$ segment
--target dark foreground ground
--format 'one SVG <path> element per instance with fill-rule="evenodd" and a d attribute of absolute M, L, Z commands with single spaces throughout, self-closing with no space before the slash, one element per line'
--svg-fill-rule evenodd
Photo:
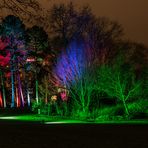
<path fill-rule="evenodd" d="M 36 123 L 28 123 L 12 121 L 11 122 L 7 121 L 0 121 L 0 148 L 36 148 L 79 148 L 77 147 L 84 148 L 148 148 L 148 125 L 144 124 L 145 125 L 136 125 L 120 124 L 122 125 L 116 124 L 108 124 L 104 125 L 96 124 L 56 124 L 48 125 Z"/>

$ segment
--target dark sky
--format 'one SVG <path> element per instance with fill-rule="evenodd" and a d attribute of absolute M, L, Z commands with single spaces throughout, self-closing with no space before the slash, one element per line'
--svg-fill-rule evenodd
<path fill-rule="evenodd" d="M 105 16 L 118 21 L 124 27 L 126 36 L 128 38 L 131 40 L 135 41 L 142 42 L 148 46 L 148 0 L 71 0 L 72 1 L 74 2 L 78 5 L 89 4 L 91 7 L 94 13 L 98 16 Z M 57 2 L 69 2 L 70 0 L 37 0 L 40 1 L 42 3 L 45 8 L 50 7 L 52 3 Z"/>

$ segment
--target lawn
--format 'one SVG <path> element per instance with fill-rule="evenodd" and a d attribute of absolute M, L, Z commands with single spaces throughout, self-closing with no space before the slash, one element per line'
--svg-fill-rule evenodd
<path fill-rule="evenodd" d="M 148 120 L 140 119 L 142 120 L 119 120 L 121 121 L 117 120 L 85 120 L 73 119 L 63 118 L 56 116 L 49 116 L 41 115 L 37 115 L 31 114 L 33 115 L 26 115 L 10 116 L 2 116 L 1 115 L 0 120 L 18 121 L 19 123 L 20 121 L 27 122 L 32 122 L 44 124 L 148 124 Z"/>

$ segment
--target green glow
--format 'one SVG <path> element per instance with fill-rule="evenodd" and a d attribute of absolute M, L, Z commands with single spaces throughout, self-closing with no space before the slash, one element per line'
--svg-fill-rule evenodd
<path fill-rule="evenodd" d="M 18 118 L 14 116 L 9 116 L 7 117 L 0 117 L 0 119 L 5 120 L 17 120 Z"/>
<path fill-rule="evenodd" d="M 37 79 L 35 83 L 36 89 L 36 99 L 37 105 L 39 103 L 38 92 L 38 81 Z"/>
<path fill-rule="evenodd" d="M 0 117 L 0 120 L 10 120 L 8 121 L 12 120 L 18 122 L 16 121 L 32 122 L 37 122 L 37 123 L 50 125 L 51 124 L 148 124 L 148 121 L 146 120 L 132 120 L 128 121 L 130 120 L 114 121 L 115 120 L 107 121 L 88 121 L 80 120 L 64 119 L 56 118 L 44 116 L 27 115 L 26 115 L 22 115 L 24 116 L 12 116 L 4 117 Z"/>
<path fill-rule="evenodd" d="M 129 72 L 129 73 L 124 72 L 123 73 L 119 67 L 112 68 L 108 66 L 103 66 L 99 69 L 99 73 L 98 86 L 100 90 L 100 87 L 102 91 L 106 93 L 109 97 L 115 97 L 119 100 L 117 101 L 121 101 L 124 107 L 126 115 L 129 116 L 129 111 L 127 103 L 132 97 L 136 97 L 140 96 L 141 92 L 141 82 L 135 80 L 135 78 L 134 73 Z"/>

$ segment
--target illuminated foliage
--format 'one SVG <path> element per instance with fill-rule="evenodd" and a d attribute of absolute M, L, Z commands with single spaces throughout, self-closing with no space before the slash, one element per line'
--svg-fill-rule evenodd
<path fill-rule="evenodd" d="M 48 50 L 48 36 L 47 34 L 42 27 L 34 26 L 33 27 L 26 30 L 26 39 L 28 50 L 29 56 L 34 59 L 34 62 L 31 63 L 32 67 L 32 71 L 34 71 L 35 75 L 35 84 L 36 100 L 38 104 L 39 100 L 39 96 L 38 87 L 39 84 L 38 79 L 39 79 L 38 76 L 42 66 L 40 63 L 44 62 L 43 61 L 44 52 L 48 52 L 51 50 Z M 46 90 L 46 95 L 47 93 L 47 88 Z"/>
<path fill-rule="evenodd" d="M 82 76 L 84 70 L 85 58 L 84 48 L 83 46 L 85 45 L 79 45 L 75 43 L 72 43 L 69 48 L 67 48 L 65 52 L 64 52 L 58 57 L 57 62 L 56 71 L 55 69 L 56 74 L 58 77 L 58 81 L 61 81 L 61 84 L 64 85 L 68 86 L 70 82 L 71 83 L 73 82 L 77 79 L 78 81 Z"/>
<path fill-rule="evenodd" d="M 10 15 L 5 18 L 0 25 L 0 107 L 8 107 L 11 99 L 11 107 L 24 107 L 28 105 L 34 111 L 39 114 L 46 114 L 50 116 L 70 117 L 82 119 L 113 120 L 123 120 L 125 114 L 129 117 L 140 112 L 144 114 L 147 113 L 146 104 L 148 95 L 147 84 L 147 48 L 140 44 L 121 42 L 122 28 L 118 23 L 103 17 L 95 17 L 88 6 L 77 9 L 71 2 L 66 5 L 64 4 L 54 4 L 49 13 L 49 18 L 45 21 L 43 17 L 37 15 L 36 11 L 41 10 L 38 2 L 34 0 L 27 0 L 23 1 L 19 0 L 2 0 L 0 7 L 10 9 L 12 13 L 16 15 Z M 38 23 L 39 26 L 35 26 L 26 29 L 21 20 L 25 21 L 30 22 L 34 21 L 39 22 L 44 22 L 43 24 Z M 50 25 L 50 34 L 47 34 L 42 27 L 46 27 Z M 16 16 L 21 16 L 20 19 Z M 28 17 L 32 19 L 27 20 Z M 9 82 L 11 78 L 11 83 Z"/>
<path fill-rule="evenodd" d="M 121 100 L 125 109 L 125 113 L 128 115 L 129 115 L 129 111 L 127 105 L 128 102 L 130 98 L 139 96 L 139 95 L 141 92 L 141 82 L 135 80 L 134 73 L 130 72 L 128 72 L 128 73 L 121 70 L 121 67 L 115 67 L 115 68 L 107 66 L 102 66 L 102 67 L 98 69 L 98 85 L 101 90 L 106 93 L 111 97 L 116 97 L 120 102 Z"/>
<path fill-rule="evenodd" d="M 73 106 L 74 106 L 78 109 L 77 110 L 79 113 L 75 113 L 75 114 L 79 114 L 82 111 L 85 117 L 88 113 L 91 99 L 92 92 L 95 88 L 95 85 L 94 70 L 91 65 L 91 50 L 83 43 L 85 42 L 78 43 L 80 42 L 72 42 L 65 52 L 62 53 L 59 57 L 57 61 L 57 63 L 55 71 L 57 83 L 58 88 L 59 87 L 65 87 L 65 89 L 67 89 L 71 97 L 70 99 L 72 99 L 74 103 Z"/>
<path fill-rule="evenodd" d="M 14 80 L 15 73 L 17 78 L 18 84 L 18 92 L 22 102 L 22 106 L 24 106 L 24 99 L 22 87 L 19 70 L 19 66 L 24 64 L 25 58 L 26 58 L 26 54 L 24 38 L 24 29 L 25 29 L 23 24 L 20 20 L 20 19 L 14 16 L 10 15 L 3 20 L 2 24 L 3 28 L 2 32 L 3 38 L 9 39 L 8 40 L 8 45 L 6 49 L 5 50 L 9 51 L 10 55 L 10 61 L 11 79 L 11 83 L 12 87 L 11 88 L 12 100 L 11 107 L 14 107 L 15 105 L 15 78 Z"/>

